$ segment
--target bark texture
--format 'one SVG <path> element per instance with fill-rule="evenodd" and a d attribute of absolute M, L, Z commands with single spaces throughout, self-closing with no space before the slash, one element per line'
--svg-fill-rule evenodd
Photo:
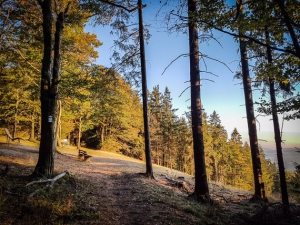
<path fill-rule="evenodd" d="M 142 4 L 142 0 L 138 0 L 139 25 L 140 50 L 141 63 L 142 85 L 143 107 L 144 128 L 145 142 L 146 167 L 146 176 L 149 177 L 153 177 L 152 158 L 151 150 L 150 145 L 150 135 L 149 126 L 148 105 L 147 87 L 146 68 L 145 52 L 144 41 L 144 33 L 142 10 L 143 6 Z"/>
<path fill-rule="evenodd" d="M 276 148 L 278 163 L 279 172 L 280 180 L 281 193 L 282 203 L 285 205 L 289 205 L 287 186 L 285 172 L 283 157 L 282 148 L 282 144 L 281 146 L 282 141 L 280 131 L 279 121 L 278 118 L 277 107 L 275 89 L 275 81 L 274 77 L 270 76 L 269 77 L 269 87 L 270 97 L 272 108 L 272 116 L 274 132 L 274 136 L 275 140 Z M 272 63 L 273 59 L 271 50 L 268 46 L 267 49 L 267 53 L 268 63 Z M 269 37 L 269 34 L 266 30 L 266 38 L 268 41 Z"/>
<path fill-rule="evenodd" d="M 206 201 L 209 197 L 209 192 L 206 171 L 205 160 L 204 147 L 203 134 L 202 113 L 202 109 L 200 93 L 200 81 L 199 58 L 199 52 L 198 29 L 198 25 L 196 19 L 193 19 L 193 15 L 196 11 L 196 0 L 188 0 L 189 24 L 188 22 L 189 30 L 189 42 L 190 64 L 191 102 L 192 127 L 193 139 L 194 156 L 195 170 L 195 187 L 194 194 L 198 201 Z"/>
<path fill-rule="evenodd" d="M 44 47 L 42 66 L 41 77 L 41 136 L 38 161 L 33 174 L 37 176 L 42 176 L 49 177 L 53 174 L 54 164 L 54 158 L 53 154 L 56 149 L 56 112 L 58 88 L 60 77 L 60 49 L 64 18 L 68 10 L 70 3 L 64 12 L 59 13 L 56 22 L 56 27 L 54 45 L 54 58 L 52 61 L 52 0 L 38 1 L 41 4 L 43 16 L 43 25 Z"/>
<path fill-rule="evenodd" d="M 251 79 L 249 74 L 249 70 L 247 52 L 247 44 L 244 40 L 240 39 L 240 49 L 242 69 L 243 83 L 244 92 L 246 109 L 248 128 L 248 132 L 249 136 L 251 152 L 253 169 L 254 181 L 255 188 L 254 199 L 264 199 L 265 197 L 264 182 L 263 184 L 262 173 L 260 155 L 258 143 L 256 124 L 256 117 L 255 119 L 253 100 L 252 94 Z"/>

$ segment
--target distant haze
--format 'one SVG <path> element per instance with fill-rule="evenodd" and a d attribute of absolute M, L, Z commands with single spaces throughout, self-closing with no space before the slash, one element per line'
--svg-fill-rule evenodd
<path fill-rule="evenodd" d="M 283 150 L 283 155 L 285 167 L 286 171 L 291 171 L 295 170 L 295 163 L 300 164 L 300 152 L 296 152 L 300 150 L 300 132 L 285 132 L 282 136 L 283 142 L 282 146 Z M 258 132 L 259 145 L 261 146 L 267 158 L 276 163 L 277 166 L 277 156 L 274 137 L 274 133 L 272 132 Z M 244 133 L 241 133 L 243 140 L 248 142 L 249 144 L 248 133 L 242 132 Z"/>

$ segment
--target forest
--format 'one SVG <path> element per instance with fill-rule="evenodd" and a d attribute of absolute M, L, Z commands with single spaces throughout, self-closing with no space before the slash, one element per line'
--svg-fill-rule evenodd
<path fill-rule="evenodd" d="M 300 79 L 299 73 L 300 59 L 300 3 L 296 0 L 233 1 L 217 0 L 206 0 L 160 1 L 162 9 L 170 3 L 177 6 L 167 14 L 161 15 L 168 23 L 168 27 L 176 32 L 184 32 L 188 34 L 190 69 L 190 107 L 182 117 L 178 116 L 172 104 L 171 94 L 168 87 L 155 86 L 152 90 L 147 90 L 144 42 L 151 38 L 151 34 L 143 24 L 142 11 L 146 4 L 141 1 L 93 0 L 0 0 L 0 126 L 3 133 L 8 127 L 13 137 L 20 137 L 39 142 L 39 158 L 33 174 L 51 177 L 55 166 L 53 155 L 57 146 L 61 146 L 63 138 L 79 149 L 85 147 L 97 150 L 115 152 L 146 161 L 146 175 L 153 178 L 152 163 L 187 173 L 195 176 L 195 187 L 194 194 L 199 202 L 206 202 L 209 198 L 208 181 L 236 187 L 253 192 L 253 200 L 264 199 L 275 193 L 280 193 L 283 205 L 289 205 L 291 199 L 300 202 L 300 165 L 295 165 L 295 172 L 286 172 L 283 163 L 281 133 L 277 115 L 287 113 L 285 120 L 300 120 L 300 96 L 296 89 Z M 239 131 L 235 128 L 229 135 L 223 126 L 217 111 L 207 112 L 203 110 L 200 94 L 201 90 L 201 72 L 199 67 L 201 39 L 199 30 L 213 35 L 212 31 L 217 30 L 229 35 L 239 43 L 241 56 L 240 69 L 234 76 L 243 83 L 249 135 L 249 143 L 243 142 Z M 255 112 L 272 116 L 278 161 L 274 163 L 267 159 L 258 143 Z M 95 63 L 99 55 L 97 50 L 102 44 L 96 35 L 85 31 L 88 22 L 95 26 L 110 25 L 113 30 L 115 47 L 110 57 L 113 63 L 111 69 Z M 252 88 L 261 88 L 261 102 L 253 104 Z M 139 23 L 133 23 L 132 12 L 139 10 Z M 248 59 L 255 61 L 255 66 L 249 70 Z"/>

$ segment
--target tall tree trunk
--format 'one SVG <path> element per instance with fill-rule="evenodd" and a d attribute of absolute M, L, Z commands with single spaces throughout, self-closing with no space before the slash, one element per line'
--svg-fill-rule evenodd
<path fill-rule="evenodd" d="M 218 162 L 215 156 L 214 160 L 214 164 L 215 174 L 215 182 L 218 182 L 219 181 L 218 172 Z"/>
<path fill-rule="evenodd" d="M 105 126 L 103 122 L 100 126 L 100 131 L 101 129 L 100 134 L 100 147 L 104 146 L 103 145 L 103 143 L 105 139 L 104 140 L 105 136 L 104 138 L 105 132 Z"/>
<path fill-rule="evenodd" d="M 15 109 L 14 117 L 13 126 L 12 136 L 14 139 L 17 135 L 17 130 L 18 118 L 18 114 L 19 98 L 19 90 L 17 90 L 17 99 Z"/>
<path fill-rule="evenodd" d="M 150 141 L 149 120 L 148 113 L 148 99 L 147 88 L 146 67 L 145 53 L 144 40 L 144 32 L 142 12 L 142 8 L 144 7 L 142 4 L 142 0 L 138 0 L 139 23 L 139 30 L 140 48 L 141 64 L 142 84 L 143 106 L 144 129 L 145 139 L 145 144 L 146 166 L 146 176 L 149 177 L 153 178 L 152 158 L 151 154 Z"/>
<path fill-rule="evenodd" d="M 79 120 L 78 133 L 77 150 L 78 149 L 80 149 L 81 145 L 80 146 L 81 139 L 82 125 L 82 119 L 80 116 Z"/>
<path fill-rule="evenodd" d="M 41 80 L 41 137 L 38 161 L 34 171 L 34 175 L 50 177 L 53 173 L 54 165 L 54 158 L 53 154 L 56 149 L 56 125 L 55 121 L 56 113 L 56 108 L 58 89 L 58 85 L 60 78 L 60 47 L 63 27 L 64 17 L 68 10 L 70 3 L 68 5 L 65 11 L 60 13 L 57 18 L 54 45 L 54 52 L 53 69 L 52 66 L 52 56 L 51 58 L 52 50 L 52 0 L 45 0 L 43 1 L 39 1 L 41 5 L 43 14 L 43 26 L 44 46 L 44 50 L 42 63 Z"/>
<path fill-rule="evenodd" d="M 279 172 L 282 202 L 285 205 L 289 205 L 288 193 L 287 189 L 287 185 L 286 181 L 284 164 L 282 150 L 282 144 L 281 146 L 282 141 L 280 133 L 280 129 L 277 111 L 277 107 L 275 91 L 274 83 L 275 85 L 275 80 L 273 77 L 269 76 L 270 96 L 272 108 L 272 118 L 273 122 L 274 132 L 276 147 L 278 163 Z M 270 47 L 267 47 L 267 53 L 268 63 L 272 63 L 273 59 L 272 58 L 272 53 Z M 266 36 L 266 40 L 268 41 L 269 37 L 269 33 L 267 31 L 265 32 Z"/>
<path fill-rule="evenodd" d="M 58 110 L 56 120 L 57 121 L 56 124 L 56 141 L 57 146 L 62 147 L 61 138 L 61 113 L 62 111 L 61 106 L 62 108 L 61 102 L 62 101 L 58 100 Z"/>
<path fill-rule="evenodd" d="M 188 22 L 189 30 L 189 42 L 190 64 L 191 101 L 192 119 L 193 146 L 194 150 L 195 176 L 195 187 L 194 194 L 198 201 L 206 201 L 206 199 L 209 199 L 209 192 L 206 171 L 205 160 L 204 147 L 203 134 L 202 113 L 202 109 L 200 93 L 200 81 L 199 58 L 199 53 L 198 30 L 198 25 L 196 20 L 190 15 L 197 12 L 196 5 L 196 0 L 188 0 L 189 24 Z"/>
<path fill-rule="evenodd" d="M 35 139 L 35 110 L 33 109 L 31 116 L 31 126 L 30 139 L 28 140 L 34 141 Z"/>
<path fill-rule="evenodd" d="M 13 127 L 12 136 L 14 139 L 17 135 L 17 130 L 16 132 L 17 128 L 17 110 L 15 110 L 14 116 Z"/>
<path fill-rule="evenodd" d="M 52 4 L 52 0 L 44 0 L 41 4 L 43 15 L 43 25 L 44 47 L 43 58 L 42 62 L 41 81 L 41 98 L 40 96 L 41 104 L 41 136 L 38 161 L 34 171 L 34 174 L 38 176 L 43 176 L 50 177 L 52 174 L 54 165 L 52 147 L 53 143 L 52 142 L 53 136 L 51 132 L 51 124 L 48 120 L 48 116 L 50 122 L 52 116 L 50 112 L 49 89 L 51 88 L 50 80 L 52 76 L 51 66 L 52 60 L 51 61 L 52 35 L 52 9 L 51 11 Z"/>
<path fill-rule="evenodd" d="M 160 165 L 159 154 L 158 147 L 158 143 L 156 143 L 156 157 L 157 163 L 156 161 L 157 165 Z"/>
<path fill-rule="evenodd" d="M 255 120 L 253 101 L 252 94 L 251 79 L 249 74 L 249 70 L 247 54 L 247 44 L 244 40 L 240 39 L 240 49 L 242 69 L 243 80 L 243 84 L 245 100 L 247 119 L 248 127 L 248 131 L 250 142 L 251 153 L 252 159 L 253 173 L 254 177 L 255 191 L 253 198 L 253 200 L 260 199 L 264 199 L 265 197 L 264 182 L 263 184 L 260 156 L 258 144 L 256 124 L 256 118 Z"/>

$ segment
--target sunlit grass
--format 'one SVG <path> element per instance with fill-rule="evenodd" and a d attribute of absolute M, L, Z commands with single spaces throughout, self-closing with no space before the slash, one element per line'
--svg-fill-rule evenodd
<path fill-rule="evenodd" d="M 23 140 L 20 140 L 20 146 L 37 147 L 39 147 L 39 141 L 35 140 L 36 141 L 31 141 L 27 139 Z M 5 134 L 0 135 L 0 143 L 6 144 L 7 140 L 7 138 Z M 8 146 L 13 146 L 18 145 L 18 141 L 12 141 L 10 140 L 8 144 Z"/>
<path fill-rule="evenodd" d="M 8 157 L 0 156 L 0 161 L 4 163 L 2 164 L 8 163 L 12 163 L 21 165 L 26 166 L 34 166 L 36 164 L 36 160 L 32 159 L 33 158 L 27 159 L 23 159 L 16 157 Z"/>

